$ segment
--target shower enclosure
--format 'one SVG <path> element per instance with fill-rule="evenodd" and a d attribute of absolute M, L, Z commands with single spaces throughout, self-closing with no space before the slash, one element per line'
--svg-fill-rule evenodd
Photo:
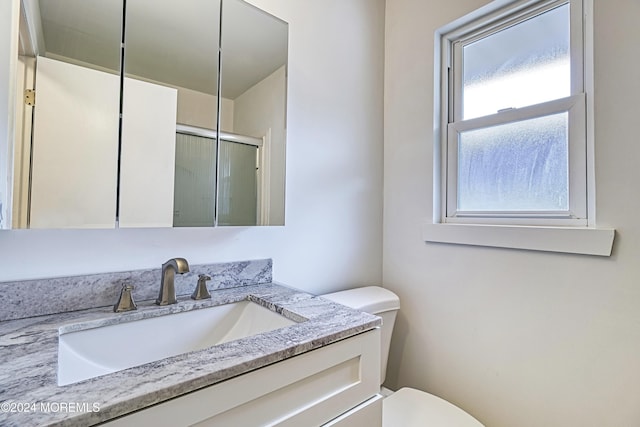
<path fill-rule="evenodd" d="M 260 185 L 264 177 L 262 162 L 264 147 L 263 139 L 222 132 L 219 135 L 219 153 L 216 149 L 216 132 L 196 127 L 178 125 L 176 136 L 176 155 L 174 209 L 174 227 L 188 227 L 211 226 L 217 216 L 217 224 L 238 226 L 261 225 L 260 213 L 262 209 Z M 219 182 L 216 186 L 216 169 Z"/>

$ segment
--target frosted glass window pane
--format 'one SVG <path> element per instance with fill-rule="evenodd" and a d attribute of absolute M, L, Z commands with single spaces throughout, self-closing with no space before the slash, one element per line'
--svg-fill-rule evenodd
<path fill-rule="evenodd" d="M 568 210 L 568 112 L 481 129 L 472 130 L 460 133 L 458 143 L 458 209 L 462 211 L 511 211 Z"/>
<path fill-rule="evenodd" d="M 569 5 L 566 4 L 464 46 L 463 50 L 462 115 L 464 120 L 496 113 L 501 109 L 522 107 L 565 97 L 570 95 L 569 20 Z"/>

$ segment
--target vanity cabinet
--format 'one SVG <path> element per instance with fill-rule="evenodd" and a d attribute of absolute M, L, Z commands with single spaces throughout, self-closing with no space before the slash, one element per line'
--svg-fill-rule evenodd
<path fill-rule="evenodd" d="M 382 399 L 379 395 L 380 332 L 378 328 L 230 379 L 102 424 L 111 427 L 138 426 L 142 425 L 165 426 L 241 426 L 245 427 L 262 426 L 298 427 L 303 426 L 360 427 L 380 427 L 382 420 Z"/>

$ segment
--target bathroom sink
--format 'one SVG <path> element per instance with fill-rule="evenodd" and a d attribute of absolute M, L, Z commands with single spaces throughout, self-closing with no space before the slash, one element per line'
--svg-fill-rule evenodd
<path fill-rule="evenodd" d="M 242 301 L 234 303 L 171 314 L 67 333 L 63 333 L 59 336 L 58 357 L 58 385 L 65 385 L 196 350 L 200 350 L 226 342 L 255 335 L 297 323 L 251 301 Z"/>

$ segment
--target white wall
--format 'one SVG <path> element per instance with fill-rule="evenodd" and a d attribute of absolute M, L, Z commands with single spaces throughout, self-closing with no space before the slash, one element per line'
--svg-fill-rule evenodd
<path fill-rule="evenodd" d="M 177 123 L 200 127 L 210 129 L 216 129 L 217 96 L 180 87 L 174 87 L 178 90 Z M 231 132 L 233 128 L 233 101 L 226 98 L 221 98 L 221 121 L 220 125 L 222 131 L 227 131 Z"/>
<path fill-rule="evenodd" d="M 138 229 L 101 230 L 16 230 L 0 232 L 0 280 L 7 280 L 157 267 L 169 257 L 183 256 L 193 263 L 240 260 L 270 257 L 274 258 L 274 279 L 311 292 L 323 292 L 364 283 L 381 283 L 382 167 L 382 119 L 384 4 L 383 0 L 253 0 L 255 4 L 290 23 L 287 155 L 287 221 L 284 227 L 142 230 Z M 0 25 L 1 40 L 8 38 L 8 26 Z"/>
<path fill-rule="evenodd" d="M 598 225 L 616 227 L 617 234 L 612 257 L 608 258 L 426 243 L 421 240 L 421 225 L 432 213 L 433 75 L 433 30 L 484 4 L 487 0 L 469 0 L 464 2 L 395 0 L 387 2 L 385 80 L 385 174 L 383 284 L 400 295 L 402 307 L 393 341 L 388 382 L 390 386 L 407 385 L 427 390 L 460 405 L 489 427 L 639 426 L 640 422 L 640 260 L 640 202 L 635 187 L 640 180 L 640 149 L 636 126 L 640 93 L 638 43 L 640 39 L 640 3 L 635 0 L 595 1 L 595 104 L 597 204 Z"/>

